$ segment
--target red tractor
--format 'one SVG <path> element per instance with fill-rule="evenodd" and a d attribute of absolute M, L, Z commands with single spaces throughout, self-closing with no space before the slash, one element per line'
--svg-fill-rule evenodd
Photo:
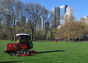
<path fill-rule="evenodd" d="M 20 34 L 16 34 L 17 38 L 17 43 L 9 43 L 6 45 L 5 52 L 11 55 L 12 56 L 16 55 L 21 56 L 29 56 L 34 54 L 38 54 L 37 53 L 36 51 L 28 51 L 33 48 L 33 45 L 31 40 L 31 36 L 28 34 L 22 33 L 18 33 Z"/>

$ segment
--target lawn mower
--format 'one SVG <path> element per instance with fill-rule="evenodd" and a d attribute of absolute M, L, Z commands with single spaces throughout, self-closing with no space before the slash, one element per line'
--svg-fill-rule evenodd
<path fill-rule="evenodd" d="M 18 33 L 20 34 L 16 34 L 17 42 L 18 43 L 9 43 L 6 45 L 5 52 L 12 56 L 18 55 L 19 56 L 30 56 L 36 54 L 37 54 L 37 52 L 32 50 L 32 51 L 29 50 L 33 48 L 32 40 L 31 42 L 31 36 L 28 34 L 22 33 Z"/>

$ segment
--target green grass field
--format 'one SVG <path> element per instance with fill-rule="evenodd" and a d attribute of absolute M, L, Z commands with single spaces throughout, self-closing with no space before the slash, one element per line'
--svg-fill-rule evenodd
<path fill-rule="evenodd" d="M 88 63 L 88 42 L 73 42 L 75 43 L 71 42 L 55 42 L 57 43 L 53 42 L 45 42 L 47 41 L 39 42 L 33 42 L 34 44 L 34 50 L 38 51 L 39 52 L 41 53 L 31 56 L 20 57 L 18 56 L 9 56 L 8 54 L 4 53 L 4 49 L 6 44 L 7 43 L 12 41 L 0 40 L 0 63 Z"/>

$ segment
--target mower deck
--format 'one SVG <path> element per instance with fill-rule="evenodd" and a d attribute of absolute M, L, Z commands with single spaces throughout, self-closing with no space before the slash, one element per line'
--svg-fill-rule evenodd
<path fill-rule="evenodd" d="M 31 56 L 39 53 L 35 51 L 28 51 L 31 53 L 21 54 L 17 56 Z"/>

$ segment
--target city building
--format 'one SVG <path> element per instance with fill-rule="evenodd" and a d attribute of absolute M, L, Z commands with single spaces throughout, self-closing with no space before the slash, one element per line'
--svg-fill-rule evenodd
<path fill-rule="evenodd" d="M 41 29 L 44 29 L 44 18 L 42 16 L 41 21 Z"/>
<path fill-rule="evenodd" d="M 60 25 L 56 28 L 59 29 L 64 25 Z"/>
<path fill-rule="evenodd" d="M 60 23 L 60 8 L 58 7 L 56 7 L 52 9 L 52 26 L 53 28 L 57 28 L 57 27 Z"/>
<path fill-rule="evenodd" d="M 88 24 L 88 16 L 84 16 L 84 18 L 82 18 L 78 19 L 78 22 L 84 23 Z"/>
<path fill-rule="evenodd" d="M 80 18 L 79 17 L 78 22 L 84 23 L 85 22 L 84 18 Z"/>
<path fill-rule="evenodd" d="M 64 16 L 64 23 L 74 21 L 74 15 L 73 10 L 71 6 L 69 6 L 66 8 L 66 12 Z"/>
<path fill-rule="evenodd" d="M 65 22 L 70 21 L 68 22 L 73 21 L 74 21 L 74 15 L 72 7 L 67 5 L 61 5 L 63 6 L 53 8 L 52 13 L 52 24 L 54 28 L 60 28 L 62 24 L 63 25 Z"/>
<path fill-rule="evenodd" d="M 84 20 L 86 24 L 87 23 L 88 25 L 88 16 L 84 16 Z"/>
<path fill-rule="evenodd" d="M 63 24 L 64 22 L 64 16 L 66 12 L 66 7 L 67 9 L 68 5 L 64 5 L 60 6 L 60 24 Z"/>

